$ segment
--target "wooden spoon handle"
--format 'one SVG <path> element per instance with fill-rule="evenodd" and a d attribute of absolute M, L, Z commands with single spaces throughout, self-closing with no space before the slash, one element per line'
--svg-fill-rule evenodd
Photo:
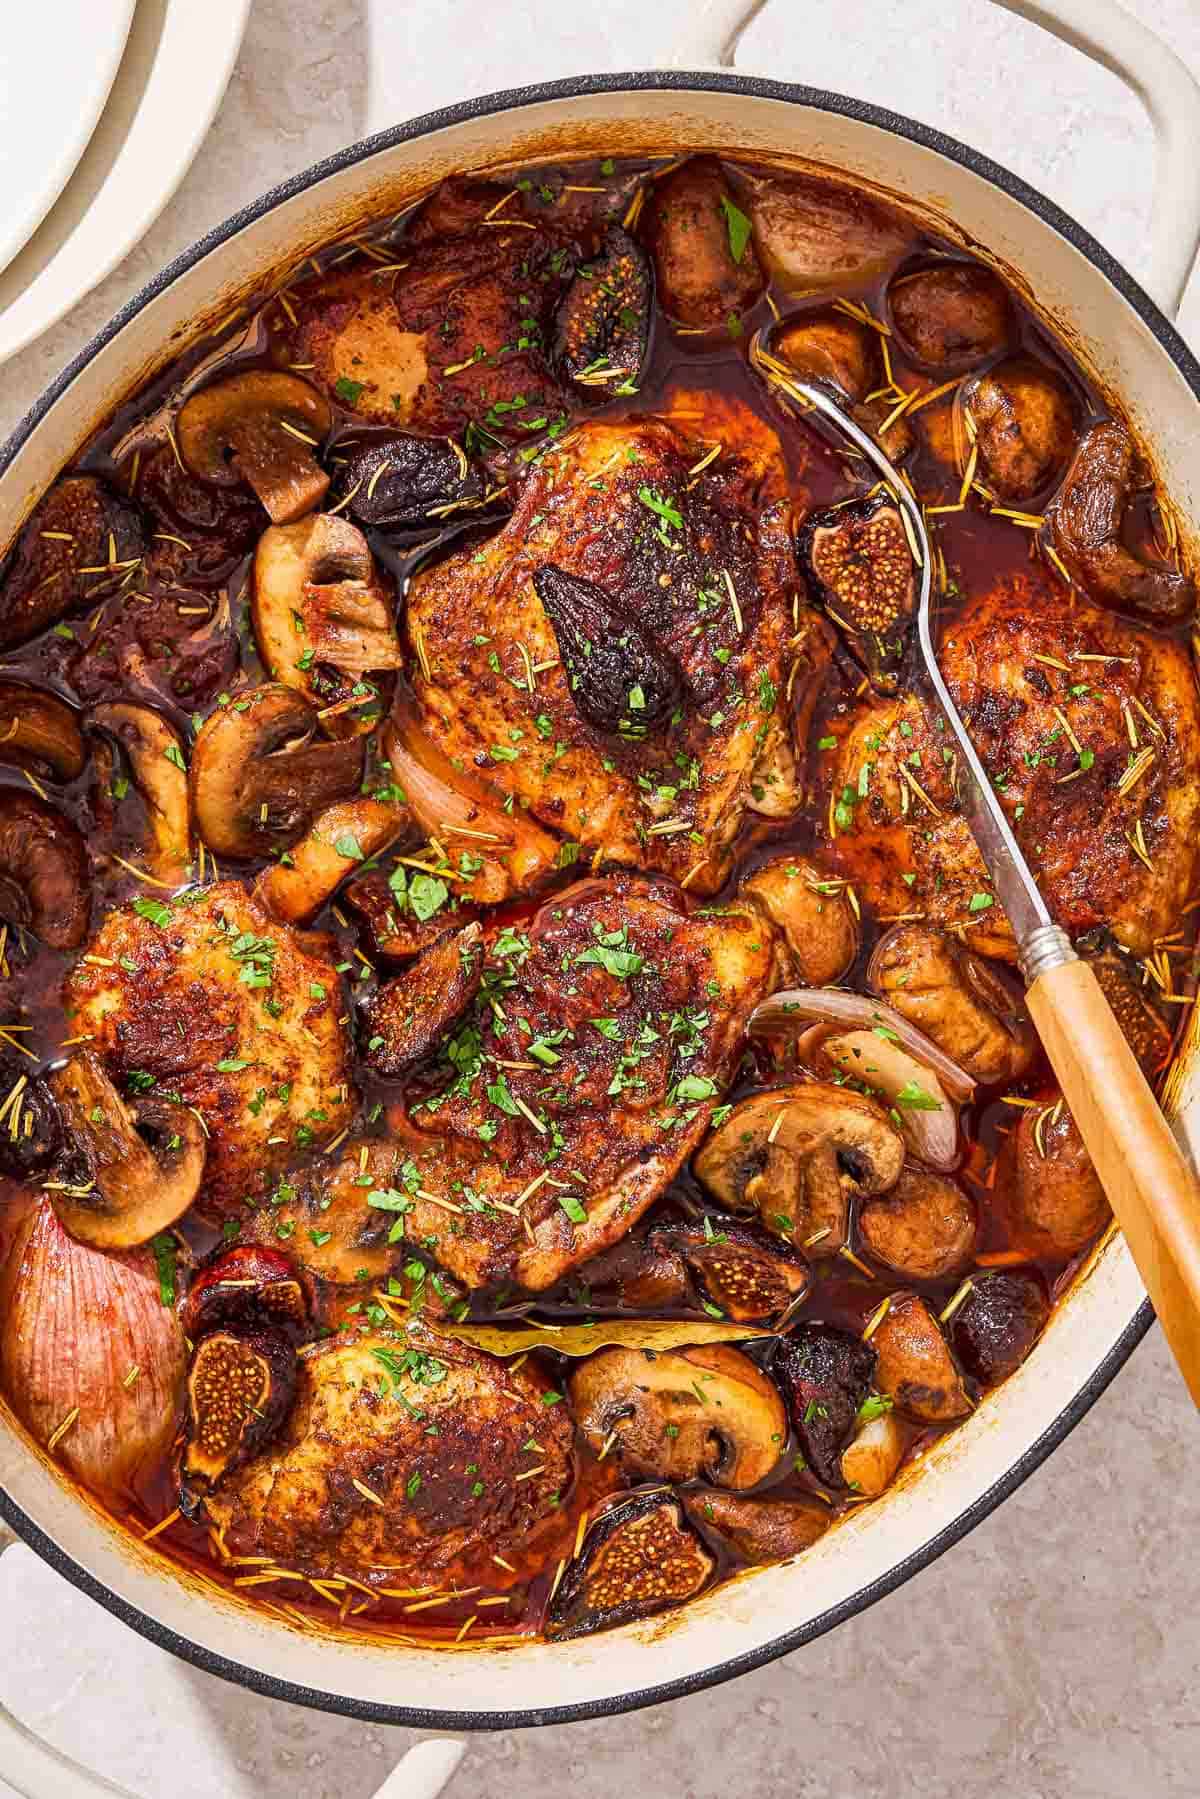
<path fill-rule="evenodd" d="M 1195 1404 L 1200 1407 L 1200 1188 L 1174 1137 L 1087 963 L 1076 960 L 1050 969 L 1036 979 L 1027 992 L 1028 1009 Z"/>

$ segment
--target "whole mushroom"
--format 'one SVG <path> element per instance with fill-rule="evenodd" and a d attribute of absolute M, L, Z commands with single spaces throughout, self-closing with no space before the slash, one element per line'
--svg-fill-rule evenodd
<path fill-rule="evenodd" d="M 1076 405 L 1070 389 L 1061 375 L 1027 355 L 1009 358 L 967 382 L 960 392 L 965 414 L 974 424 L 982 472 L 989 486 L 1010 505 L 1031 501 L 1065 470 L 1075 445 Z"/>
<path fill-rule="evenodd" d="M 928 1037 L 973 1079 L 984 1084 L 1008 1083 L 1019 1078 L 1029 1068 L 1038 1043 L 1018 984 L 1010 975 L 967 950 L 955 937 L 928 926 L 912 923 L 895 926 L 881 937 L 872 954 L 866 978 L 872 990 Z"/>

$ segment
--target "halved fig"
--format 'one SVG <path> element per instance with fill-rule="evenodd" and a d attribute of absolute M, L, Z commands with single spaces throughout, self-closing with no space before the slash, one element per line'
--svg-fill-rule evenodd
<path fill-rule="evenodd" d="M 273 678 L 306 694 L 315 689 L 315 673 L 326 664 L 350 679 L 401 667 L 403 660 L 392 614 L 392 602 L 380 583 L 366 540 L 356 526 L 342 516 L 321 513 L 289 525 L 271 526 L 260 538 L 255 557 L 251 616 L 260 652 Z"/>
<path fill-rule="evenodd" d="M 441 938 L 446 929 L 446 913 L 439 911 L 424 919 L 418 918 L 405 897 L 398 895 L 383 872 L 373 871 L 354 880 L 345 888 L 343 902 L 363 918 L 369 930 L 372 947 L 378 956 L 405 961 L 419 956 Z M 460 903 L 454 914 L 455 923 L 467 924 L 476 916 L 474 908 Z"/>
<path fill-rule="evenodd" d="M 988 486 L 1008 503 L 1030 501 L 1065 470 L 1075 445 L 1076 405 L 1070 389 L 1060 374 L 1024 354 L 1009 359 L 967 382 L 961 390 L 961 402 L 976 428 L 981 471 Z"/>
<path fill-rule="evenodd" d="M 191 856 L 191 820 L 186 761 L 180 736 L 162 715 L 150 707 L 127 702 L 114 702 L 93 708 L 87 722 L 119 741 L 128 757 L 135 786 L 145 807 L 150 834 L 143 853 L 152 875 L 177 885 L 184 880 Z"/>
<path fill-rule="evenodd" d="M 56 1212 L 71 1235 L 99 1249 L 128 1249 L 146 1242 L 184 1216 L 200 1190 L 206 1158 L 206 1134 L 195 1112 L 150 1090 L 137 1093 L 129 1104 L 119 1095 L 94 1054 L 84 1048 L 49 1076 L 49 1085 L 68 1128 L 70 1144 L 69 1179 L 52 1194 Z"/>
<path fill-rule="evenodd" d="M 854 961 L 859 945 L 858 923 L 846 897 L 844 881 L 826 879 L 814 863 L 801 856 L 781 856 L 759 867 L 741 886 L 741 896 L 753 898 L 783 935 L 792 971 L 799 982 L 810 987 L 831 986 L 842 978 Z"/>
<path fill-rule="evenodd" d="M 729 1211 L 757 1211 L 768 1230 L 816 1259 L 834 1253 L 846 1242 L 849 1202 L 854 1194 L 872 1195 L 887 1191 L 898 1180 L 904 1161 L 904 1141 L 883 1110 L 866 1096 L 833 1084 L 810 1081 L 759 1092 L 735 1106 L 720 1128 L 709 1137 L 694 1160 L 694 1171 L 702 1183 Z"/>
<path fill-rule="evenodd" d="M 12 682 L 0 682 L 0 760 L 47 774 L 61 781 L 75 780 L 82 772 L 86 758 L 84 742 L 75 711 L 50 692 Z"/>
<path fill-rule="evenodd" d="M 425 1056 L 459 1018 L 480 988 L 483 966 L 482 926 L 472 921 L 459 930 L 446 932 L 401 974 L 377 989 L 363 1007 L 364 1028 L 367 1038 L 366 1064 L 385 1076 L 397 1077 Z"/>
<path fill-rule="evenodd" d="M 275 370 L 252 370 L 228 377 L 194 393 L 183 405 L 177 417 L 177 436 L 181 457 L 192 475 L 218 486 L 248 485 L 258 497 L 275 525 L 286 525 L 312 511 L 324 497 L 330 482 L 314 454 L 333 423 L 329 404 L 317 390 L 294 374 Z"/>
<path fill-rule="evenodd" d="M 845 1485 L 860 1496 L 876 1498 L 889 1486 L 903 1459 L 907 1445 L 905 1431 L 892 1408 L 892 1400 L 871 1395 L 861 1409 L 855 1435 L 841 1455 L 841 1474 Z"/>
<path fill-rule="evenodd" d="M 0 577 L 0 651 L 26 641 L 50 625 L 111 592 L 134 571 L 145 547 L 138 513 L 93 476 L 73 475 L 60 479 L 34 509 L 21 532 Z"/>
<path fill-rule="evenodd" d="M 733 1322 L 756 1322 L 775 1318 L 804 1296 L 812 1282 L 808 1264 L 798 1255 L 785 1249 L 758 1230 L 725 1217 L 706 1214 L 700 1222 L 658 1227 L 649 1234 L 649 1252 L 677 1258 L 698 1278 L 709 1299 Z"/>
<path fill-rule="evenodd" d="M 334 803 L 315 816 L 306 835 L 293 845 L 286 859 L 265 870 L 255 884 L 255 894 L 274 916 L 287 923 L 307 923 L 360 863 L 387 848 L 409 825 L 411 816 L 405 807 L 364 797 Z"/>
<path fill-rule="evenodd" d="M 826 382 L 852 403 L 860 403 L 879 383 L 881 359 L 878 332 L 833 307 L 824 307 L 785 321 L 771 336 L 770 352 L 807 379 Z"/>
<path fill-rule="evenodd" d="M 367 526 L 413 529 L 443 517 L 453 508 L 467 507 L 481 500 L 485 488 L 479 472 L 453 440 L 391 432 L 356 449 L 337 473 L 331 494 L 350 517 Z"/>
<path fill-rule="evenodd" d="M 748 1356 L 726 1345 L 718 1344 L 658 1353 L 615 1347 L 600 1350 L 575 1369 L 568 1386 L 577 1425 L 597 1453 L 612 1437 L 612 1451 L 629 1474 L 678 1481 L 704 1476 L 716 1485 L 737 1490 L 755 1486 L 777 1465 L 787 1441 L 787 1423 L 783 1403 L 773 1383 Z"/>
<path fill-rule="evenodd" d="M 903 272 L 893 279 L 887 292 L 892 321 L 902 348 L 911 358 L 932 371 L 945 375 L 963 370 L 1009 347 L 1014 319 L 1007 291 L 999 276 L 981 264 L 947 261 L 913 272 Z"/>
<path fill-rule="evenodd" d="M 598 260 L 579 266 L 557 312 L 555 351 L 565 375 L 588 391 L 609 392 L 624 384 L 637 384 L 648 343 L 653 280 L 645 253 L 619 226 L 607 230 Z"/>
<path fill-rule="evenodd" d="M 786 1396 L 791 1419 L 806 1462 L 823 1484 L 841 1487 L 840 1455 L 848 1442 L 876 1369 L 875 1349 L 850 1332 L 828 1324 L 805 1324 L 782 1343 L 771 1367 Z"/>
<path fill-rule="evenodd" d="M 1175 568 L 1140 560 L 1122 543 L 1122 525 L 1135 485 L 1135 449 L 1126 427 L 1113 418 L 1092 426 L 1082 437 L 1068 473 L 1048 512 L 1057 553 L 1091 599 L 1100 604 L 1130 610 L 1157 621 L 1173 622 L 1189 615 L 1195 607 L 1195 582 Z"/>
<path fill-rule="evenodd" d="M 753 222 L 754 242 L 764 265 L 788 291 L 795 293 L 820 288 L 835 288 L 861 279 L 894 263 L 912 241 L 912 226 L 858 189 L 814 177 L 798 175 L 752 177 L 748 207 Z"/>
<path fill-rule="evenodd" d="M 816 1499 L 755 1499 L 732 1494 L 691 1492 L 684 1495 L 685 1511 L 698 1529 L 714 1533 L 745 1563 L 763 1565 L 782 1561 L 806 1550 L 824 1534 L 832 1521 L 829 1508 Z"/>
<path fill-rule="evenodd" d="M 292 1261 L 279 1250 L 252 1244 L 241 1244 L 221 1252 L 201 1269 L 191 1283 L 180 1317 L 187 1335 L 195 1341 L 214 1330 L 233 1325 L 268 1325 L 288 1333 L 303 1334 L 308 1325 L 308 1305 Z"/>
<path fill-rule="evenodd" d="M 77 948 L 86 935 L 90 912 L 87 852 L 81 835 L 65 816 L 33 794 L 6 788 L 0 792 L 0 914 L 22 929 L 26 929 L 52 949 L 65 950 Z"/>
<path fill-rule="evenodd" d="M 186 1513 L 196 1511 L 203 1495 L 269 1443 L 285 1421 L 296 1389 L 296 1350 L 280 1332 L 267 1329 L 221 1329 L 201 1339 L 193 1355 L 187 1381 L 187 1440 L 182 1459 L 181 1504 Z"/>
<path fill-rule="evenodd" d="M 893 1295 L 887 1312 L 875 1331 L 871 1343 L 878 1357 L 874 1376 L 876 1387 L 907 1415 L 926 1423 L 947 1423 L 967 1415 L 973 1407 L 936 1318 L 925 1301 L 915 1294 Z"/>
<path fill-rule="evenodd" d="M 643 218 L 642 232 L 654 256 L 658 297 L 667 315 L 686 327 L 711 328 L 731 325 L 758 300 L 765 282 L 750 235 L 749 222 L 738 206 L 717 160 L 706 157 L 693 157 L 651 187 Z"/>
<path fill-rule="evenodd" d="M 900 1275 L 913 1280 L 936 1280 L 960 1274 L 972 1261 L 977 1225 L 975 1204 L 956 1182 L 931 1170 L 907 1166 L 890 1192 L 867 1201 L 858 1215 L 858 1229 L 865 1246 L 875 1258 Z"/>
<path fill-rule="evenodd" d="M 547 1613 L 545 1632 L 551 1640 L 565 1640 L 659 1613 L 694 1597 L 706 1584 L 716 1568 L 715 1560 L 683 1522 L 681 1503 L 674 1495 L 658 1492 L 638 1495 L 610 1507 L 588 1529 L 580 1555 L 569 1564 Z"/>
<path fill-rule="evenodd" d="M 1063 1259 L 1082 1249 L 1106 1226 L 1111 1213 L 1104 1191 L 1069 1110 L 1054 1093 L 1042 1096 L 1043 1104 L 1023 1108 L 999 1155 L 995 1194 L 1008 1217 L 1014 1245 L 1030 1254 Z"/>
<path fill-rule="evenodd" d="M 950 1331 L 954 1351 L 963 1368 L 983 1386 L 992 1386 L 1008 1377 L 1024 1361 L 1036 1343 L 1050 1314 L 1050 1302 L 1045 1281 L 1035 1268 L 977 1272 L 972 1278 L 970 1293 L 954 1313 Z"/>
<path fill-rule="evenodd" d="M 849 646 L 878 690 L 891 693 L 896 689 L 915 603 L 915 564 L 897 504 L 885 493 L 874 498 L 850 502 L 809 517 L 800 531 L 798 544 L 800 559 L 813 598 L 848 635 Z"/>
<path fill-rule="evenodd" d="M 281 685 L 268 685 L 235 695 L 228 705 L 215 709 L 204 722 L 193 747 L 190 775 L 192 801 L 201 838 L 216 854 L 239 858 L 262 855 L 290 847 L 325 807 L 360 790 L 365 754 L 361 738 L 335 742 L 321 739 L 315 711 L 302 696 Z"/>
<path fill-rule="evenodd" d="M 1170 1057 L 1173 1041 L 1172 1031 L 1153 999 L 1154 989 L 1148 990 L 1141 970 L 1113 939 L 1087 952 L 1086 958 L 1131 1049 L 1148 1078 L 1160 1073 Z"/>
<path fill-rule="evenodd" d="M 923 1032 L 975 1081 L 989 1085 L 1016 1080 L 1030 1067 L 1038 1041 L 1025 1007 L 1020 986 L 1009 974 L 968 951 L 956 938 L 925 924 L 896 925 L 877 942 L 867 972 L 868 985 L 898 1013 Z"/>
<path fill-rule="evenodd" d="M 549 564 L 535 571 L 532 585 L 552 626 L 570 686 L 572 701 L 582 716 L 598 730 L 638 737 L 668 722 L 681 705 L 684 677 L 674 656 L 654 643 L 641 625 L 596 584 Z"/>

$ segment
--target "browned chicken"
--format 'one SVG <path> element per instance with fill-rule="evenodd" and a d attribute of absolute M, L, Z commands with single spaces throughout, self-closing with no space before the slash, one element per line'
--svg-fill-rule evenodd
<path fill-rule="evenodd" d="M 406 622 L 415 661 L 428 672 L 415 678 L 419 724 L 457 768 L 582 847 L 588 859 L 670 872 L 701 894 L 718 888 L 728 871 L 730 846 L 748 811 L 789 814 L 799 801 L 787 700 L 800 707 L 825 654 L 823 639 L 803 615 L 793 638 L 794 565 L 787 531 L 783 459 L 759 427 L 752 467 L 727 454 L 706 462 L 710 449 L 661 419 L 581 425 L 531 469 L 509 524 L 488 542 L 463 550 L 413 581 Z"/>
<path fill-rule="evenodd" d="M 1070 599 L 1061 584 L 1030 568 L 970 602 L 949 629 L 940 654 L 945 675 L 1051 910 L 1073 936 L 1107 923 L 1121 944 L 1140 954 L 1177 925 L 1195 881 L 1200 819 L 1200 708 L 1188 656 L 1179 644 Z M 837 868 L 854 882 L 879 919 L 917 915 L 955 931 L 980 952 L 1013 959 L 1013 941 L 965 822 L 955 812 L 953 752 L 919 699 L 868 700 L 855 712 L 835 754 L 827 754 L 824 835 Z"/>
<path fill-rule="evenodd" d="M 481 1580 L 494 1587 L 507 1584 L 496 1554 L 513 1566 L 549 1554 L 548 1536 L 565 1528 L 561 1504 L 574 1478 L 573 1426 L 565 1405 L 548 1404 L 549 1380 L 528 1360 L 519 1369 L 449 1339 L 415 1333 L 344 1334 L 301 1357 L 297 1396 L 282 1434 L 271 1447 L 229 1478 L 207 1502 L 207 1511 L 234 1545 L 319 1576 L 343 1573 L 391 1587 L 414 1585 L 435 1588 Z"/>
<path fill-rule="evenodd" d="M 396 1237 L 424 1247 L 468 1287 L 507 1283 L 538 1291 L 621 1237 L 653 1202 L 703 1135 L 752 1009 L 769 989 L 773 934 L 756 913 L 687 916 L 673 890 L 628 877 L 583 883 L 547 903 L 524 928 L 506 927 L 491 937 L 478 998 L 421 1089 L 414 1087 L 389 1111 L 389 1140 L 368 1144 L 359 1216 L 383 1208 L 395 1219 Z M 331 1180 L 342 1233 L 351 1232 L 344 1165 Z"/>
<path fill-rule="evenodd" d="M 354 1114 L 351 1048 L 338 975 L 329 956 L 271 917 L 238 882 L 228 881 L 165 899 L 139 899 L 108 914 L 64 984 L 64 1001 L 75 1033 L 86 1033 L 110 1073 L 130 1082 L 133 1091 L 154 1084 L 199 1112 L 207 1134 L 205 1180 L 196 1206 L 213 1221 L 237 1215 L 245 1202 L 260 1201 L 300 1148 L 318 1147 L 342 1132 Z"/>

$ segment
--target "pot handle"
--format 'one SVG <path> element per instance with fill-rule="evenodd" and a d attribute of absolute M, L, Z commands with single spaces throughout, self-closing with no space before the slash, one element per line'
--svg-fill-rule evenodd
<path fill-rule="evenodd" d="M 129 1790 L 91 1771 L 37 1736 L 6 1707 L 0 1705 L 0 1779 L 25 1799 L 137 1799 Z M 467 1744 L 460 1739 L 432 1737 L 411 1747 L 375 1794 L 374 1799 L 437 1799 L 453 1776 L 465 1752 Z M 19 1541 L 7 1526 L 0 1522 L 0 1554 Z"/>
<path fill-rule="evenodd" d="M 1167 316 L 1176 317 L 1200 240 L 1200 85 L 1170 47 L 1114 0 L 992 0 L 1075 47 L 1125 81 L 1142 102 L 1156 135 L 1157 167 L 1151 210 L 1151 244 L 1143 285 Z M 671 59 L 672 67 L 732 66 L 740 38 L 768 0 L 699 0 L 692 12 L 687 40 L 676 47 Z"/>

